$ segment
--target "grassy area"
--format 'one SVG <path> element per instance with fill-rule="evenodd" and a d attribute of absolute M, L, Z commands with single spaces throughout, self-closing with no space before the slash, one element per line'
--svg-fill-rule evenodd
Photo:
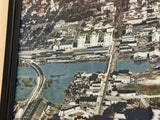
<path fill-rule="evenodd" d="M 154 80 L 158 77 L 156 76 L 159 76 L 159 73 L 148 72 L 146 73 L 142 73 L 137 77 L 139 78 L 143 78 L 147 79 Z"/>
<path fill-rule="evenodd" d="M 135 90 L 140 94 L 154 95 L 156 95 L 160 94 L 160 86 L 158 85 L 152 85 L 148 86 L 144 85 L 130 84 L 126 86 L 123 88 L 128 89 Z"/>
<path fill-rule="evenodd" d="M 24 77 L 23 80 L 22 80 L 26 88 L 27 87 L 32 87 L 34 86 L 30 84 L 32 83 L 30 83 L 32 79 L 33 78 L 28 77 Z"/>
<path fill-rule="evenodd" d="M 35 114 L 38 119 L 41 115 L 46 105 L 43 101 L 39 104 L 39 105 L 35 113 Z"/>

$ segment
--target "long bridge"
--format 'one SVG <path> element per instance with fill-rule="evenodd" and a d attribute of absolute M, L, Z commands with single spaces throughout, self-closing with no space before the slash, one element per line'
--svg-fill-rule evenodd
<path fill-rule="evenodd" d="M 29 63 L 32 68 L 36 71 L 37 77 L 36 81 L 36 85 L 27 99 L 26 101 L 25 99 L 25 103 L 22 104 L 26 104 L 21 108 L 20 108 L 15 117 L 15 119 L 20 120 L 29 120 L 32 116 L 36 106 L 37 106 L 38 101 L 39 103 L 39 98 L 43 89 L 43 88 L 46 78 L 43 73 L 40 67 L 35 63 Z"/>

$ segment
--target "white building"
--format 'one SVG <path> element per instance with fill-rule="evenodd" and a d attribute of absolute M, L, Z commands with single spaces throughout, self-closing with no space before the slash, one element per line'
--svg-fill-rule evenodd
<path fill-rule="evenodd" d="M 104 42 L 103 46 L 105 47 L 109 46 L 113 44 L 113 33 L 111 32 L 107 32 L 104 36 Z"/>
<path fill-rule="evenodd" d="M 152 37 L 152 42 L 159 42 L 160 40 L 160 35 L 158 31 L 154 31 L 156 32 L 153 32 Z"/>
<path fill-rule="evenodd" d="M 139 24 L 143 22 L 143 18 L 131 18 L 133 19 L 129 19 L 125 22 L 127 22 L 127 24 L 133 24 L 131 25 L 138 24 Z"/>
<path fill-rule="evenodd" d="M 153 115 L 153 116 L 152 120 L 159 120 L 160 118 L 160 110 L 156 109 L 152 109 Z"/>
<path fill-rule="evenodd" d="M 66 43 L 62 44 L 59 46 L 59 49 L 69 50 L 73 49 L 73 43 L 64 44 Z"/>
<path fill-rule="evenodd" d="M 16 114 L 15 117 L 15 119 L 20 119 L 23 115 L 24 111 L 21 107 Z"/>
<path fill-rule="evenodd" d="M 93 46 L 97 46 L 98 44 L 99 37 L 99 33 L 93 32 L 91 36 L 90 37 L 90 46 L 92 47 Z"/>
<path fill-rule="evenodd" d="M 149 57 L 151 57 L 155 56 L 160 57 L 160 53 L 159 49 L 157 49 L 149 53 Z"/>
<path fill-rule="evenodd" d="M 138 7 L 138 3 L 137 0 L 129 0 L 129 3 L 130 9 L 134 9 Z"/>
<path fill-rule="evenodd" d="M 86 34 L 79 36 L 77 42 L 77 47 L 80 48 L 84 48 L 85 47 L 86 35 Z"/>
<path fill-rule="evenodd" d="M 56 2 L 55 4 L 54 0 L 50 0 L 50 6 L 51 8 L 50 12 L 51 12 L 55 11 L 59 9 L 59 2 Z"/>
<path fill-rule="evenodd" d="M 123 36 L 122 37 L 122 42 L 128 42 L 135 41 L 135 36 L 131 35 L 125 35 Z"/>
<path fill-rule="evenodd" d="M 126 34 L 134 32 L 133 31 L 133 25 L 128 25 L 126 28 Z"/>
<path fill-rule="evenodd" d="M 117 81 L 121 81 L 121 83 L 127 84 L 131 82 L 131 79 L 129 75 L 118 75 L 117 77 L 116 75 L 115 82 Z"/>
<path fill-rule="evenodd" d="M 112 120 L 126 120 L 126 118 L 124 114 L 116 113 L 114 115 L 114 119 Z"/>
<path fill-rule="evenodd" d="M 114 13 L 116 11 L 116 7 L 114 6 L 114 2 L 110 2 L 108 3 L 104 6 L 101 7 L 101 12 L 103 15 L 104 11 L 108 10 Z"/>
<path fill-rule="evenodd" d="M 134 60 L 147 60 L 148 56 L 148 52 L 138 52 L 134 54 Z"/>

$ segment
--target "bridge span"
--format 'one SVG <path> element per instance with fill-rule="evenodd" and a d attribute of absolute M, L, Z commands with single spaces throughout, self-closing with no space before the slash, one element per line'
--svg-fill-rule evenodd
<path fill-rule="evenodd" d="M 26 101 L 25 99 L 25 105 L 21 108 L 19 110 L 16 114 L 15 117 L 16 120 L 29 120 L 29 118 L 31 118 L 34 108 L 35 110 L 35 106 L 36 106 L 39 99 L 44 86 L 46 79 L 46 78 L 43 73 L 43 72 L 39 66 L 40 65 L 36 65 L 38 64 L 31 62 L 33 63 L 29 63 L 32 68 L 36 71 L 37 77 L 36 81 L 36 85 L 29 96 L 28 97 Z M 20 110 L 20 114 L 19 112 Z"/>

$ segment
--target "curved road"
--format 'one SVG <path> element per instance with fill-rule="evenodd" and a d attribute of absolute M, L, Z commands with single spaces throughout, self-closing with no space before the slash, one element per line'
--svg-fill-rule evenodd
<path fill-rule="evenodd" d="M 26 106 L 22 109 L 24 110 L 22 115 L 20 119 L 24 120 L 28 120 L 29 117 L 31 117 L 32 111 L 34 108 L 35 104 L 36 104 L 39 97 L 43 89 L 43 85 L 44 85 L 46 79 L 41 69 L 38 65 L 34 63 L 30 63 L 31 67 L 36 71 L 37 76 L 36 85 L 35 87 L 27 99 L 27 101 Z"/>

